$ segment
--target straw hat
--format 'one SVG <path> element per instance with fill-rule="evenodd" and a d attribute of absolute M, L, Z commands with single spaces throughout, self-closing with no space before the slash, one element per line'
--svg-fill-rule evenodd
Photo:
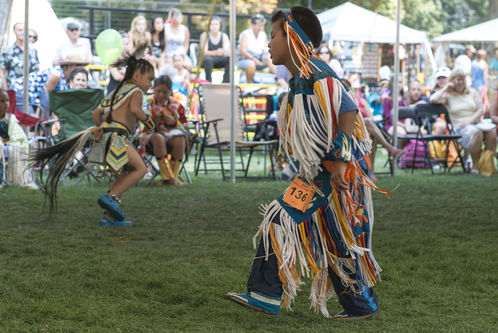
<path fill-rule="evenodd" d="M 89 62 L 88 61 L 84 61 L 83 57 L 77 52 L 71 52 L 73 53 L 69 53 L 60 63 L 61 67 L 63 65 L 76 65 L 85 66 L 89 64 Z"/>

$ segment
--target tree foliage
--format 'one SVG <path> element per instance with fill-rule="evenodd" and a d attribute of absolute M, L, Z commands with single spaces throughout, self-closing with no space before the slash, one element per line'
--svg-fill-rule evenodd
<path fill-rule="evenodd" d="M 498 1 L 494 0 L 401 0 L 401 19 L 403 24 L 415 29 L 424 31 L 431 37 L 463 28 L 494 18 L 498 17 Z M 350 2 L 372 11 L 395 20 L 396 12 L 396 0 L 351 0 Z M 348 1 L 341 0 L 312 0 L 312 8 L 318 12 L 335 7 Z M 308 0 L 278 0 L 278 6 L 287 8 L 295 5 L 308 6 Z"/>
<path fill-rule="evenodd" d="M 412 28 L 424 31 L 431 37 L 456 30 L 498 17 L 498 0 L 401 0 L 402 7 L 401 12 L 402 23 Z M 184 10 L 189 10 L 197 12 L 206 12 L 213 0 L 188 0 L 174 1 L 152 0 L 133 0 L 118 1 L 98 0 L 52 0 L 51 3 L 57 15 L 64 17 L 69 15 L 87 19 L 88 12 L 75 9 L 79 5 L 122 7 L 134 8 L 138 11 L 144 9 L 166 10 L 175 5 Z M 237 8 L 237 15 L 250 15 L 256 13 L 270 14 L 277 8 L 289 8 L 296 5 L 307 6 L 311 4 L 312 8 L 318 12 L 338 6 L 346 2 L 345 0 L 235 0 Z M 397 0 L 351 0 L 351 2 L 362 7 L 395 20 Z M 132 18 L 137 13 L 120 13 L 114 12 L 111 17 L 112 25 L 120 29 L 128 29 Z M 104 12 L 95 12 L 95 18 L 97 31 L 103 28 L 106 15 Z M 229 12 L 229 0 L 217 0 L 216 12 Z M 194 35 L 197 35 L 205 23 L 201 17 L 193 18 Z M 237 32 L 248 26 L 248 21 L 238 20 Z"/>

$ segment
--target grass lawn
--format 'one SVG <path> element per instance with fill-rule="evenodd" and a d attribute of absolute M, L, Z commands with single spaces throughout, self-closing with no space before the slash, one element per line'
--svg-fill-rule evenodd
<path fill-rule="evenodd" d="M 60 189 L 58 216 L 49 222 L 40 222 L 43 199 L 39 191 L 8 187 L 0 190 L 0 332 L 309 332 L 496 332 L 498 325 L 498 207 L 498 176 L 488 177 L 452 174 L 431 176 L 419 170 L 413 175 L 401 171 L 397 177 L 381 176 L 377 185 L 388 190 L 397 189 L 390 200 L 375 192 L 375 226 L 373 247 L 376 258 L 383 269 L 382 280 L 376 287 L 381 311 L 370 320 L 346 323 L 323 317 L 309 309 L 309 279 L 293 305 L 294 312 L 284 311 L 276 317 L 248 310 L 224 298 L 226 291 L 244 291 L 253 255 L 252 238 L 260 222 L 258 206 L 278 196 L 288 183 L 280 181 L 240 181 L 235 184 L 220 181 L 218 176 L 195 176 L 192 185 L 180 188 L 134 187 L 125 195 L 122 207 L 134 223 L 132 228 L 103 228 L 96 225 L 102 213 L 95 199 L 107 189 L 105 185 L 66 186 Z M 327 304 L 332 315 L 341 309 L 334 297 Z"/>

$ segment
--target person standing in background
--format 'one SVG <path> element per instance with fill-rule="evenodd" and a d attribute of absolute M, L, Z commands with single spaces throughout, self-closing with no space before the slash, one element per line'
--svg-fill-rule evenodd
<path fill-rule="evenodd" d="M 5 49 L 0 56 L 0 74 L 1 88 L 5 90 L 9 89 L 13 89 L 16 80 L 23 77 L 24 51 L 24 23 L 20 22 L 13 25 L 13 30 L 16 37 L 16 42 L 11 46 Z M 28 72 L 31 73 L 39 70 L 39 61 L 37 51 L 34 49 L 30 48 L 28 59 L 29 67 Z M 17 96 L 17 101 L 22 101 L 22 96 Z"/>
<path fill-rule="evenodd" d="M 486 61 L 486 52 L 483 48 L 477 51 L 476 59 L 472 61 L 471 77 L 472 79 L 472 87 L 478 91 L 482 96 L 484 93 L 483 88 L 487 90 L 488 82 L 488 73 L 489 67 Z"/>
<path fill-rule="evenodd" d="M 74 55 L 76 53 L 80 55 L 83 61 L 90 65 L 93 61 L 93 54 L 92 56 L 90 41 L 86 38 L 80 38 L 81 28 L 79 24 L 75 22 L 71 22 L 67 24 L 66 30 L 69 40 L 62 42 L 57 49 L 52 63 L 54 66 L 59 65 L 68 58 L 70 54 Z"/>
<path fill-rule="evenodd" d="M 453 70 L 458 69 L 462 71 L 466 76 L 466 82 L 467 86 L 471 86 L 472 84 L 471 74 L 472 66 L 472 57 L 476 51 L 476 49 L 471 45 L 467 45 L 463 54 L 459 55 L 455 60 Z"/>

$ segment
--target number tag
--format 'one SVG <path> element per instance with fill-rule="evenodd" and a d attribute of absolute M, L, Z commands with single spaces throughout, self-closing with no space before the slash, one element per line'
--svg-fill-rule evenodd
<path fill-rule="evenodd" d="M 292 207 L 304 212 L 306 211 L 315 193 L 316 189 L 312 186 L 307 184 L 299 178 L 295 178 L 284 194 L 283 201 Z"/>

